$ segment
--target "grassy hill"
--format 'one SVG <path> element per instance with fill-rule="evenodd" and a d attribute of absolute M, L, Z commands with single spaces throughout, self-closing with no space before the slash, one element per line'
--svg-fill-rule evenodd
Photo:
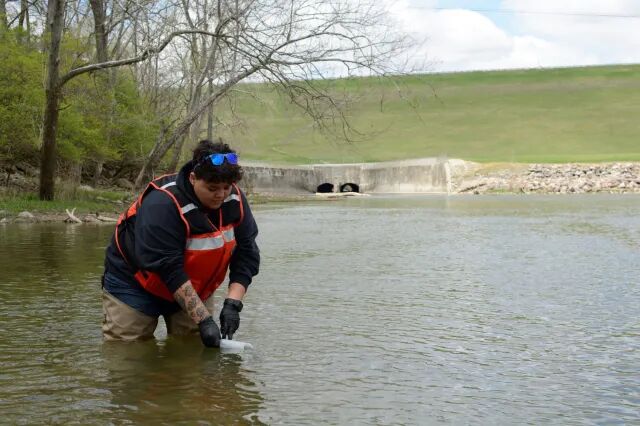
<path fill-rule="evenodd" d="M 355 142 L 345 142 L 314 129 L 313 123 L 285 98 L 279 96 L 266 85 L 243 85 L 233 101 L 236 111 L 243 121 L 242 126 L 225 129 L 223 133 L 237 146 L 245 159 L 284 163 L 303 163 L 381 161 L 436 156 L 444 156 L 483 162 L 570 162 L 640 161 L 640 65 L 419 75 L 398 78 L 393 81 L 373 78 L 344 79 L 318 84 L 331 84 L 336 94 L 348 96 L 354 101 L 349 113 L 350 121 L 365 135 Z"/>

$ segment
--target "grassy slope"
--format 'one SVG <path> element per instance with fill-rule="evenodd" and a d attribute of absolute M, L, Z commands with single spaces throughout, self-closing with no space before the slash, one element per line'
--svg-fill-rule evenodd
<path fill-rule="evenodd" d="M 640 161 L 640 65 L 621 66 L 444 74 L 401 77 L 394 82 L 370 78 L 338 80 L 334 90 L 352 98 L 355 102 L 349 114 L 356 128 L 368 134 L 361 141 L 347 143 L 319 133 L 297 109 L 262 85 L 245 85 L 242 90 L 254 92 L 262 101 L 246 94 L 237 95 L 235 106 L 244 123 L 244 128 L 227 131 L 244 158 L 274 162 L 293 163 L 378 161 L 435 156 L 445 156 L 485 162 L 587 162 L 627 160 Z"/>

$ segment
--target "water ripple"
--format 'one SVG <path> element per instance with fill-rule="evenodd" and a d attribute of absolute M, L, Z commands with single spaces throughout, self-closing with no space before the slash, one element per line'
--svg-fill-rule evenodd
<path fill-rule="evenodd" d="M 157 341 L 129 344 L 102 344 L 99 327 L 101 318 L 99 279 L 104 248 L 112 232 L 108 227 L 0 227 L 0 408 L 7 423 L 136 424 L 140 423 L 265 424 L 573 424 L 640 424 L 640 289 L 639 280 L 640 201 L 636 197 L 384 197 L 308 206 L 256 209 L 264 264 L 247 296 L 237 339 L 251 341 L 257 350 L 237 355 L 205 350 L 197 339 L 168 338 L 162 326 Z"/>

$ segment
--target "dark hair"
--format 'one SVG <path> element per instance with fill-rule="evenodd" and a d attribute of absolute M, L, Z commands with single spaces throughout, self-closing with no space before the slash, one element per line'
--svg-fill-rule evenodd
<path fill-rule="evenodd" d="M 193 171 L 197 179 L 202 179 L 211 183 L 234 183 L 240 181 L 243 175 L 243 171 L 240 165 L 235 165 L 229 164 L 226 160 L 219 166 L 213 165 L 207 158 L 212 154 L 219 153 L 223 154 L 236 152 L 226 143 L 219 137 L 215 142 L 210 140 L 201 140 L 193 151 Z"/>

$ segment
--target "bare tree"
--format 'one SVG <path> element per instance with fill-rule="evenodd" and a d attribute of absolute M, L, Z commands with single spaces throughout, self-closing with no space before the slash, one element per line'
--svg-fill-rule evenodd
<path fill-rule="evenodd" d="M 106 5 L 104 0 L 90 0 L 90 4 L 94 19 L 94 31 L 96 51 L 96 56 L 97 62 L 105 62 L 108 60 L 107 41 L 106 12 Z"/>
<path fill-rule="evenodd" d="M 185 104 L 185 115 L 189 115 L 200 103 L 208 86 L 212 92 L 212 84 L 207 85 L 211 80 L 212 63 L 215 63 L 217 50 L 214 44 L 216 39 L 198 34 L 191 34 L 189 40 L 185 40 L 187 49 L 183 51 L 186 57 L 181 60 L 183 66 L 181 71 L 185 78 L 186 86 L 183 91 L 188 95 Z M 194 29 L 201 28 L 208 31 L 210 23 L 216 22 L 210 19 L 216 8 L 211 7 L 210 0 L 181 0 L 183 14 L 188 28 Z M 177 167 L 184 142 L 187 138 L 194 139 L 198 138 L 204 116 L 200 115 L 190 126 L 186 133 L 179 137 L 173 147 L 173 154 L 167 169 L 174 172 Z M 179 50 L 178 55 L 183 54 Z M 212 112 L 211 106 L 208 112 Z"/>
<path fill-rule="evenodd" d="M 65 0 L 49 0 L 45 36 L 48 42 L 47 74 L 45 88 L 45 110 L 43 123 L 41 167 L 39 195 L 42 200 L 52 200 L 54 196 L 54 187 L 56 170 L 56 140 L 60 100 L 63 86 L 72 79 L 80 75 L 105 69 L 138 63 L 156 55 L 167 47 L 174 38 L 183 34 L 188 34 L 202 31 L 185 30 L 172 32 L 161 42 L 156 46 L 145 49 L 139 55 L 129 58 L 96 63 L 80 66 L 72 69 L 60 77 L 60 62 L 59 58 L 63 27 Z M 208 35 L 215 36 L 212 32 Z"/>
<path fill-rule="evenodd" d="M 46 27 L 46 34 L 49 39 L 46 79 L 45 84 L 45 105 L 43 123 L 43 138 L 40 175 L 40 198 L 44 200 L 52 200 L 54 196 L 54 190 L 56 159 L 56 136 L 59 113 L 59 106 L 61 85 L 59 79 L 59 56 L 64 20 L 64 12 L 65 0 L 49 0 L 47 12 Z"/>
<path fill-rule="evenodd" d="M 56 131 L 63 86 L 78 75 L 132 64 L 144 96 L 148 97 L 162 117 L 161 132 L 154 147 L 147 155 L 136 181 L 138 187 L 147 179 L 163 157 L 192 131 L 192 138 L 200 133 L 201 121 L 207 116 L 208 133 L 213 134 L 213 109 L 241 81 L 261 81 L 274 85 L 322 126 L 339 128 L 346 138 L 352 130 L 345 114 L 345 105 L 330 92 L 328 84 L 317 84 L 318 80 L 344 75 L 383 75 L 395 71 L 389 67 L 394 55 L 402 46 L 402 39 L 385 24 L 385 12 L 371 0 L 182 0 L 180 4 L 119 0 L 107 7 L 107 0 L 90 0 L 89 4 L 78 1 L 67 10 L 66 22 L 73 22 L 78 31 L 94 31 L 96 53 L 94 63 L 86 65 L 86 56 L 80 56 L 69 71 L 61 74 L 59 59 L 67 0 L 48 0 L 44 38 L 47 49 L 46 100 L 43 124 L 40 184 L 40 199 L 53 200 L 56 162 Z M 163 109 L 175 108 L 175 100 L 169 97 L 188 92 L 183 111 L 162 115 Z M 93 13 L 93 22 L 87 19 L 90 9 Z M 179 68 L 171 68 L 171 63 L 181 63 Z"/>
<path fill-rule="evenodd" d="M 103 0 L 90 0 L 90 4 L 94 20 L 94 28 L 96 59 L 97 62 L 107 62 L 109 58 L 108 51 L 108 39 L 106 2 Z M 106 94 L 108 99 L 112 98 L 112 94 L 115 83 L 115 72 L 111 73 L 111 79 L 107 72 L 102 72 L 99 79 L 98 83 Z M 100 155 L 95 158 L 95 167 L 93 175 L 93 185 L 97 186 L 103 169 L 104 161 Z M 112 123 L 114 114 L 114 102 L 110 100 L 106 119 L 108 123 Z M 107 127 L 107 144 L 110 138 L 111 129 Z"/>
<path fill-rule="evenodd" d="M 386 24 L 385 11 L 373 2 L 345 0 L 238 0 L 233 2 L 218 0 L 213 14 L 208 18 L 215 23 L 205 63 L 196 85 L 200 96 L 194 96 L 184 117 L 167 137 L 159 141 L 149 154 L 136 180 L 136 186 L 141 186 L 170 148 L 184 137 L 195 122 L 214 105 L 226 96 L 235 85 L 250 78 L 273 84 L 322 126 L 337 126 L 346 138 L 353 130 L 346 117 L 343 104 L 330 92 L 328 84 L 317 84 L 318 80 L 341 75 L 383 75 L 395 71 L 392 67 L 394 55 L 403 47 L 403 38 Z M 212 90 L 202 97 L 202 87 L 210 81 Z M 198 26 L 197 22 L 190 21 L 189 25 Z"/>

